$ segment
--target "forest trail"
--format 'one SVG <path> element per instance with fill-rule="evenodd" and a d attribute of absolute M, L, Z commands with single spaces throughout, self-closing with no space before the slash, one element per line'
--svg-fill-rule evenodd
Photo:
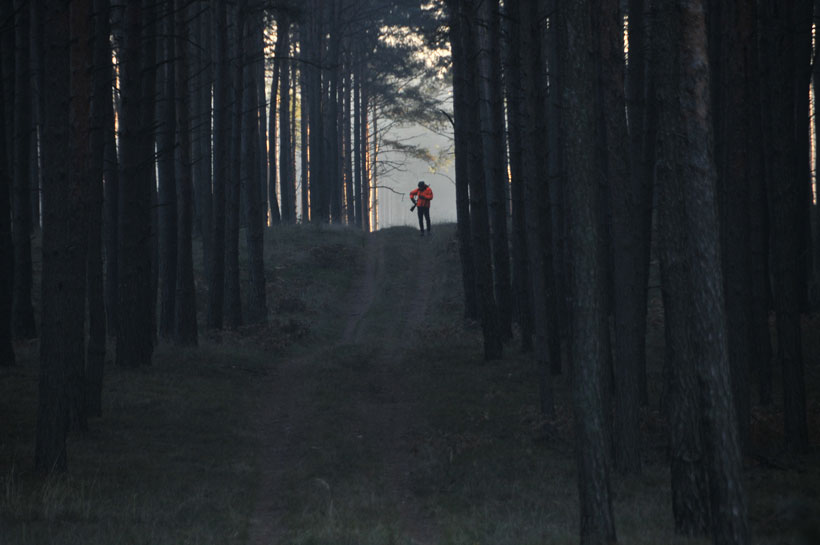
<path fill-rule="evenodd" d="M 334 510 L 344 509 L 336 481 L 353 482 L 371 490 L 370 494 L 382 504 L 379 508 L 391 513 L 391 520 L 377 522 L 392 527 L 405 543 L 432 544 L 440 541 L 435 523 L 412 492 L 412 479 L 415 450 L 413 444 L 421 418 L 419 401 L 407 376 L 413 370 L 408 365 L 407 348 L 419 337 L 429 305 L 431 290 L 432 260 L 423 258 L 426 239 L 419 240 L 405 232 L 400 240 L 378 231 L 366 237 L 362 271 L 353 281 L 347 299 L 341 302 L 338 315 L 345 320 L 338 341 L 330 346 L 316 346 L 303 356 L 283 362 L 271 378 L 267 405 L 261 412 L 260 424 L 263 428 L 262 476 L 256 510 L 251 520 L 248 543 L 255 545 L 269 545 L 291 543 L 294 531 L 289 525 L 289 498 L 299 497 L 308 506 L 315 505 L 328 524 L 332 524 Z M 341 426 L 358 440 L 354 450 L 360 453 L 366 469 L 346 469 L 343 477 L 335 466 L 346 457 L 331 443 L 315 444 L 314 437 L 324 437 Z M 352 381 L 359 391 L 347 391 L 343 384 L 321 384 L 329 377 L 314 371 L 330 361 L 354 370 Z M 334 389 L 332 405 L 343 400 L 336 416 L 327 414 L 327 405 L 317 407 L 317 390 Z M 305 459 L 319 452 L 327 459 L 327 466 L 307 466 Z M 407 267 L 398 266 L 385 256 L 388 251 L 403 253 Z M 354 460 L 349 468 L 359 467 Z"/>

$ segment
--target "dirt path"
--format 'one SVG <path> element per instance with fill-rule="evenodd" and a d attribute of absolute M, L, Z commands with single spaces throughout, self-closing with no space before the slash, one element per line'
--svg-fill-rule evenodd
<path fill-rule="evenodd" d="M 350 310 L 342 315 L 346 321 L 341 337 L 334 347 L 320 346 L 303 357 L 282 363 L 271 380 L 271 394 L 266 406 L 261 409 L 261 424 L 264 430 L 264 467 L 256 512 L 251 522 L 248 544 L 271 545 L 285 543 L 286 527 L 288 472 L 299 464 L 307 426 L 317 426 L 317 419 L 303 410 L 304 401 L 311 391 L 303 370 L 324 353 L 356 346 L 367 352 L 372 363 L 361 377 L 378 396 L 354 396 L 351 427 L 359 430 L 369 443 L 366 447 L 378 452 L 381 472 L 376 480 L 380 483 L 379 496 L 398 517 L 399 532 L 412 543 L 431 544 L 438 542 L 438 532 L 432 517 L 426 513 L 411 490 L 413 458 L 412 431 L 418 419 L 418 402 L 402 376 L 406 372 L 401 364 L 408 341 L 423 324 L 430 296 L 429 262 L 413 258 L 413 269 L 404 272 L 412 294 L 405 299 L 388 302 L 378 300 L 379 288 L 383 283 L 385 273 L 385 238 L 375 234 L 367 239 L 363 272 L 354 283 L 344 308 Z M 380 323 L 377 333 L 368 328 L 367 313 L 377 304 L 388 304 L 387 323 Z M 423 241 L 405 241 L 418 255 Z M 318 478 L 317 486 L 331 486 Z"/>

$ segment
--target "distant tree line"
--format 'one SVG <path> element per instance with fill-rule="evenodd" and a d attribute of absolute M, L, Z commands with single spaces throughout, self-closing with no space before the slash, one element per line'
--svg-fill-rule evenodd
<path fill-rule="evenodd" d="M 785 443 L 793 451 L 806 451 L 808 443 L 800 316 L 818 298 L 809 296 L 820 280 L 819 208 L 813 199 L 810 134 L 810 81 L 817 73 L 812 38 L 813 3 L 807 0 L 556 1 L 442 0 L 452 53 L 458 223 L 466 316 L 481 322 L 486 360 L 500 359 L 516 324 L 522 349 L 534 352 L 539 370 L 542 412 L 554 415 L 553 375 L 569 371 L 573 384 L 581 506 L 581 543 L 615 543 L 609 475 L 612 469 L 626 474 L 641 472 L 640 408 L 648 402 L 645 343 L 651 255 L 658 259 L 666 332 L 663 409 L 669 425 L 673 507 L 677 532 L 688 535 L 712 534 L 716 543 L 749 543 L 741 469 L 742 452 L 749 450 L 752 390 L 762 404 L 773 403 L 772 376 L 776 365 L 782 372 Z M 774 354 L 769 326 L 770 311 L 775 318 L 777 344 Z"/>
<path fill-rule="evenodd" d="M 66 470 L 66 434 L 87 429 L 89 417 L 101 415 L 107 339 L 114 343 L 116 365 L 134 368 L 150 365 L 154 348 L 161 339 L 182 345 L 196 345 L 202 327 L 213 330 L 268 321 L 263 245 L 266 228 L 307 221 L 346 224 L 368 231 L 376 226 L 375 204 L 381 140 L 378 119 L 388 111 L 392 120 L 412 119 L 426 108 L 422 60 L 410 60 L 415 46 L 383 40 L 384 27 L 425 25 L 414 2 L 395 2 L 387 8 L 374 0 L 290 1 L 228 0 L 86 0 L 30 2 L 18 0 L 0 5 L 0 246 L 3 258 L 0 267 L 0 366 L 14 365 L 13 339 L 40 339 L 40 370 L 35 466 L 45 472 Z M 240 235 L 245 231 L 247 286 L 240 282 Z M 197 308 L 196 281 L 207 287 L 207 299 Z M 200 254 L 202 277 L 195 279 L 193 258 Z M 42 255 L 32 256 L 37 240 L 42 240 Z M 41 280 L 39 297 L 33 293 L 38 276 Z"/>

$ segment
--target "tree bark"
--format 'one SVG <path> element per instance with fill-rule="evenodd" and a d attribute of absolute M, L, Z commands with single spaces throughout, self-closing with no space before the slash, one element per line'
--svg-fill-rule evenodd
<path fill-rule="evenodd" d="M 468 112 L 467 98 L 466 59 L 464 50 L 458 1 L 452 0 L 448 3 L 450 27 L 450 41 L 453 59 L 453 89 L 455 165 L 456 191 L 457 230 L 464 296 L 465 319 L 478 320 L 478 306 L 475 273 L 473 266 L 473 254 L 471 238 L 471 224 L 469 202 L 469 164 L 467 158 L 469 147 L 469 134 L 466 129 Z"/>
<path fill-rule="evenodd" d="M 291 162 L 290 158 L 292 153 L 291 131 L 290 117 L 291 113 L 290 96 L 290 62 L 283 58 L 278 60 L 281 64 L 279 76 L 280 84 L 279 127 L 280 134 L 279 143 L 279 175 L 281 195 L 282 221 L 293 225 L 296 221 L 296 200 L 294 175 L 291 171 Z M 289 39 L 290 23 L 288 16 L 284 15 L 280 18 L 282 46 L 284 55 L 290 55 L 290 43 Z"/>
<path fill-rule="evenodd" d="M 715 174 L 712 152 L 709 71 L 704 4 L 702 0 L 680 0 L 664 8 L 664 25 L 674 50 L 661 58 L 675 59 L 673 79 L 674 91 L 664 95 L 659 92 L 660 106 L 674 122 L 661 125 L 674 136 L 668 146 L 674 149 L 674 170 L 679 184 L 665 183 L 664 191 L 677 190 L 676 200 L 664 200 L 665 204 L 678 212 L 677 238 L 663 243 L 679 246 L 688 266 L 687 286 L 668 286 L 669 290 L 681 289 L 681 296 L 689 298 L 691 315 L 686 322 L 699 384 L 709 487 L 713 541 L 720 544 L 749 543 L 749 533 L 741 472 L 741 455 L 730 379 L 729 358 L 720 253 Z"/>
<path fill-rule="evenodd" d="M 6 132 L 5 107 L 0 107 L 0 164 L 0 254 L 8 257 L 0 265 L 0 367 L 7 367 L 15 364 L 15 355 L 12 340 L 12 321 L 11 317 L 14 270 L 14 260 L 11 227 L 11 210 L 10 195 L 12 183 L 9 166 L 8 155 L 6 151 Z M 7 97 L 5 91 L 6 80 L 2 75 L 2 67 L 0 67 L 0 103 L 7 104 Z M 6 34 L 8 30 L 0 30 L 0 43 L 5 43 L 2 34 Z M 0 55 L 0 64 L 4 63 L 4 58 Z"/>
<path fill-rule="evenodd" d="M 174 4 L 171 2 L 164 5 L 165 12 L 160 14 L 163 38 L 161 44 L 159 75 L 161 94 L 158 98 L 157 111 L 158 213 L 158 223 L 160 303 L 159 334 L 161 338 L 169 339 L 174 335 L 175 305 L 177 277 L 177 227 L 176 138 L 176 85 L 175 66 L 178 56 L 175 46 Z M 181 50 L 178 57 L 184 56 L 185 50 Z"/>
<path fill-rule="evenodd" d="M 635 212 L 646 207 L 644 182 L 633 175 L 627 128 L 624 63 L 623 23 L 618 0 L 596 0 L 595 7 L 597 13 L 600 59 L 600 87 L 601 104 L 604 114 L 604 156 L 606 180 L 610 189 L 611 218 L 612 268 L 614 331 L 614 443 L 615 465 L 621 473 L 639 473 L 641 469 L 640 430 L 639 368 L 645 355 L 647 268 L 646 254 L 649 250 L 645 243 L 649 240 L 648 226 L 644 224 L 642 214 Z"/>
<path fill-rule="evenodd" d="M 469 151 L 468 176 L 470 187 L 470 205 L 471 237 L 473 252 L 473 266 L 475 270 L 476 292 L 479 304 L 479 317 L 482 327 L 484 351 L 484 359 L 488 361 L 502 358 L 503 351 L 498 309 L 493 290 L 493 278 L 489 218 L 485 174 L 482 157 L 479 82 L 480 73 L 477 64 L 477 49 L 479 45 L 475 18 L 477 3 L 473 0 L 463 0 L 459 3 L 461 20 L 460 25 L 466 62 L 465 66 L 466 92 L 465 130 L 470 144 Z"/>
<path fill-rule="evenodd" d="M 599 247 L 602 242 L 598 217 L 599 185 L 595 175 L 594 149 L 596 122 L 593 109 L 588 106 L 594 103 L 595 51 L 591 20 L 591 1 L 582 1 L 562 6 L 559 15 L 559 29 L 564 47 L 561 65 L 572 68 L 564 73 L 562 127 L 564 131 L 569 221 L 569 237 L 571 313 L 571 359 L 573 366 L 573 391 L 581 513 L 581 544 L 616 543 L 609 479 L 609 449 L 611 444 L 603 400 L 607 357 L 605 339 L 607 324 L 602 254 Z"/>
<path fill-rule="evenodd" d="M 195 285 L 194 281 L 192 236 L 193 230 L 193 186 L 191 156 L 192 142 L 191 138 L 190 109 L 192 91 L 188 81 L 192 80 L 186 54 L 179 54 L 175 67 L 176 132 L 179 153 L 176 176 L 176 200 L 178 220 L 177 225 L 177 264 L 174 333 L 175 344 L 188 346 L 196 345 L 198 340 Z M 185 52 L 188 46 L 189 28 L 185 0 L 176 0 L 176 48 L 178 52 Z"/>
<path fill-rule="evenodd" d="M 231 136 L 229 92 L 230 73 L 227 55 L 227 8 L 225 0 L 213 0 L 212 6 L 215 43 L 214 90 L 213 94 L 214 112 L 213 124 L 214 128 L 213 143 L 214 159 L 213 194 L 212 198 L 213 208 L 212 259 L 210 265 L 207 324 L 210 329 L 223 329 L 223 317 L 225 285 L 225 251 L 226 181 L 229 175 L 229 144 Z"/>
<path fill-rule="evenodd" d="M 120 59 L 120 87 L 121 109 L 119 119 L 119 145 L 121 161 L 119 201 L 118 256 L 118 317 L 116 363 L 126 367 L 138 367 L 150 364 L 153 350 L 154 327 L 152 296 L 152 245 L 151 204 L 153 189 L 151 185 L 153 178 L 146 170 L 145 162 L 153 166 L 152 146 L 145 143 L 153 141 L 150 125 L 154 118 L 151 106 L 154 84 L 144 72 L 146 64 L 155 62 L 146 43 L 153 38 L 143 35 L 143 8 L 139 2 L 129 2 L 125 8 L 122 53 Z"/>
<path fill-rule="evenodd" d="M 31 164 L 32 160 L 31 137 L 33 127 L 32 120 L 32 96 L 30 90 L 30 72 L 29 11 L 24 0 L 15 0 L 15 36 L 14 40 L 15 50 L 14 133 L 13 196 L 14 284 L 13 309 L 13 328 L 16 339 L 30 339 L 36 337 L 36 329 L 31 296 L 33 275 L 32 270 L 31 235 L 32 230 L 31 179 Z"/>
<path fill-rule="evenodd" d="M 106 109 L 110 107 L 112 81 L 110 77 L 112 52 L 110 45 L 110 0 L 93 0 L 93 90 L 91 106 L 91 156 L 89 172 L 88 230 L 87 280 L 88 340 L 85 367 L 85 403 L 88 416 L 101 416 L 104 363 L 106 352 L 106 325 L 103 275 L 103 216 L 104 194 L 103 180 L 106 131 L 109 130 Z"/>

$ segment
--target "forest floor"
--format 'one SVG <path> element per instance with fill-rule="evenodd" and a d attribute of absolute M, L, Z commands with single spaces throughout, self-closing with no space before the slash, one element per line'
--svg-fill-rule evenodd
<path fill-rule="evenodd" d="M 161 341 L 150 369 L 131 370 L 107 367 L 103 418 L 92 420 L 90 431 L 69 441 L 69 475 L 45 479 L 32 472 L 37 380 L 36 342 L 17 344 L 18 367 L 0 371 L 0 544 L 95 544 L 504 545 L 577 543 L 579 520 L 570 399 L 567 377 L 555 376 L 557 415 L 548 421 L 539 415 L 536 370 L 530 357 L 509 345 L 502 361 L 483 363 L 479 327 L 464 321 L 455 227 L 438 225 L 434 237 L 420 238 L 413 228 L 393 228 L 365 236 L 351 229 L 312 226 L 275 229 L 265 240 L 270 323 L 202 336 L 198 348 L 183 350 Z M 753 448 L 744 465 L 754 543 L 778 545 L 820 544 L 820 461 L 820 323 L 815 314 L 805 320 L 804 341 L 812 455 L 790 457 L 783 450 L 778 406 L 754 408 Z M 655 287 L 651 292 L 648 345 L 651 405 L 642 412 L 643 472 L 639 477 L 612 476 L 618 542 L 626 544 L 701 544 L 709 541 L 674 536 L 664 435 L 667 428 L 660 411 L 663 341 L 662 314 Z M 199 275 L 199 309 L 205 309 L 205 280 Z"/>

